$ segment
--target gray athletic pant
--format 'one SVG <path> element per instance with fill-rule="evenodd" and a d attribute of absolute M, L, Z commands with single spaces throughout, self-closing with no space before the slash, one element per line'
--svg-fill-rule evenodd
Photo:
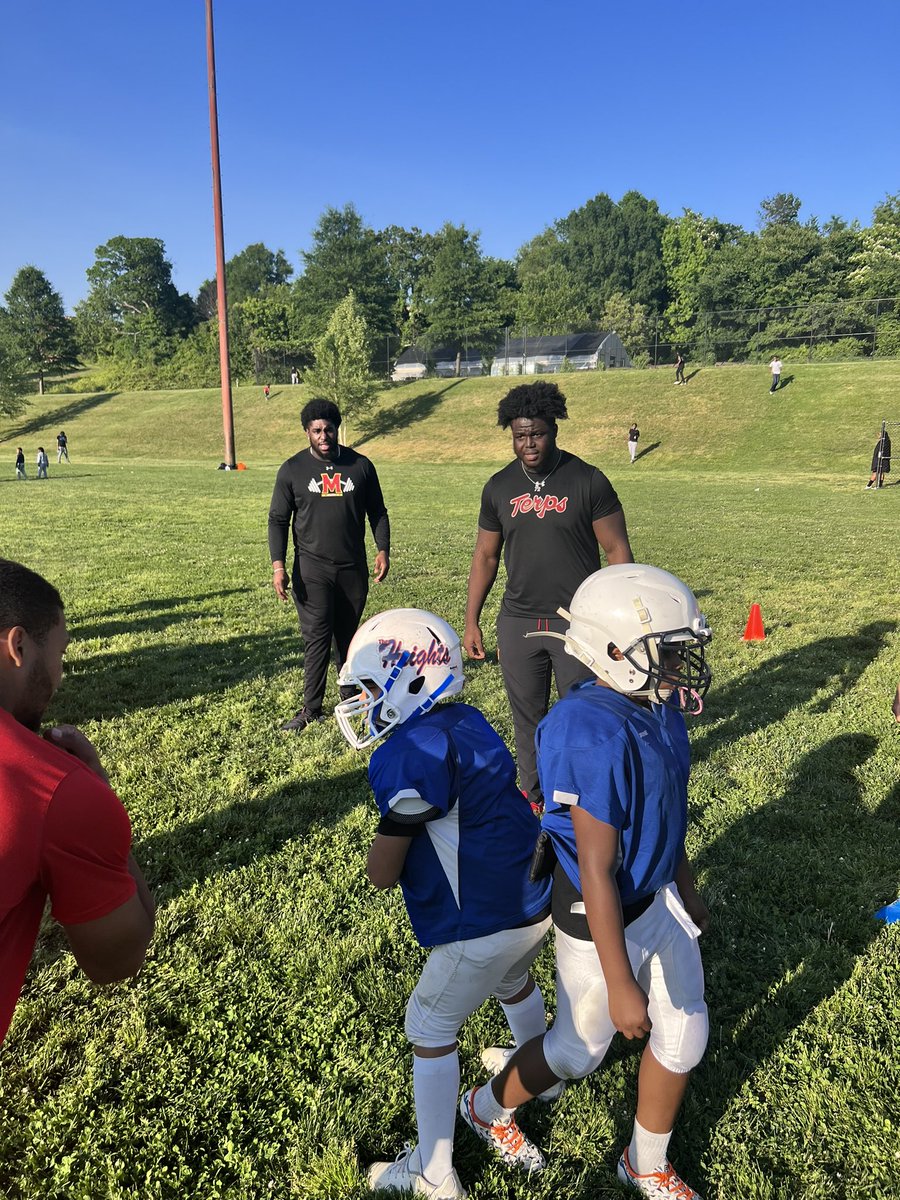
<path fill-rule="evenodd" d="M 569 622 L 562 618 L 521 618 L 508 615 L 501 609 L 497 622 L 497 637 L 501 668 L 513 718 L 517 761 L 520 786 L 534 802 L 541 799 L 536 760 L 535 729 L 549 709 L 551 674 L 555 677 L 557 692 L 562 697 L 576 682 L 594 677 L 586 666 L 565 651 L 564 644 L 556 638 L 540 637 L 525 638 L 525 634 L 540 630 L 564 633 Z"/>

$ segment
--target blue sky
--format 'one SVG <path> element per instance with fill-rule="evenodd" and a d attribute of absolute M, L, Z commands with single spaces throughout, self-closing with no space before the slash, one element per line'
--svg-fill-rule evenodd
<path fill-rule="evenodd" d="M 760 199 L 779 191 L 793 191 L 804 201 L 800 217 L 840 215 L 868 223 L 875 203 L 900 188 L 896 70 L 900 17 L 897 0 L 862 0 L 851 7 L 828 0 L 762 0 L 754 5 L 704 0 L 611 5 L 585 0 L 496 0 L 378 4 L 370 0 L 314 5 L 288 0 L 216 0 L 217 65 L 227 255 L 256 240 L 284 250 L 296 270 L 322 208 L 352 200 L 373 227 L 394 223 L 434 230 L 447 219 L 480 231 L 485 252 L 511 258 L 523 241 L 599 192 L 641 191 L 674 216 L 687 207 L 753 228 Z M 44 270 L 70 309 L 83 295 L 96 246 L 117 234 L 163 238 L 179 289 L 192 292 L 214 272 L 203 0 L 33 0 L 5 5 L 0 53 L 0 293 L 26 262 Z"/>

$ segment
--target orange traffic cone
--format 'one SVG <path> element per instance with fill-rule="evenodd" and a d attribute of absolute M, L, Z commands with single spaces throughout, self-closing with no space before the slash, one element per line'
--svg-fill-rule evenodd
<path fill-rule="evenodd" d="M 741 639 L 745 641 L 760 640 L 764 640 L 766 636 L 763 623 L 760 606 L 758 603 L 752 603 L 748 620 Z"/>

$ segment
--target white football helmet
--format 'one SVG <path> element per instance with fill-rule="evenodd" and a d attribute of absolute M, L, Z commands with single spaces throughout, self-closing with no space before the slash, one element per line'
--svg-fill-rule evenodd
<path fill-rule="evenodd" d="M 428 711 L 438 699 L 446 699 L 459 693 L 464 686 L 463 664 L 459 637 L 447 622 L 432 613 L 417 609 L 393 609 L 376 615 L 359 628 L 351 643 L 339 679 L 340 688 L 359 687 L 360 694 L 339 703 L 335 709 L 335 716 L 344 738 L 356 749 L 366 748 L 412 717 Z"/>
<path fill-rule="evenodd" d="M 565 634 L 549 634 L 563 639 L 567 652 L 586 664 L 603 681 L 625 695 L 665 702 L 676 692 L 681 709 L 690 716 L 700 712 L 712 677 L 704 653 L 713 635 L 693 593 L 680 579 L 662 569 L 640 564 L 616 564 L 600 570 L 588 577 L 575 592 L 568 610 L 560 608 L 559 613 L 571 622 Z M 621 651 L 622 659 L 613 658 L 614 648 Z"/>

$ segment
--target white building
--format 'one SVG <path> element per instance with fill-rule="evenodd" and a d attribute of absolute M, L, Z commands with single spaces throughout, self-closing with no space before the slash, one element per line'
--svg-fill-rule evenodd
<path fill-rule="evenodd" d="M 631 360 L 617 333 L 610 331 L 509 339 L 495 350 L 491 372 L 491 376 L 555 373 L 566 363 L 574 370 L 593 370 L 603 368 L 632 367 Z"/>

